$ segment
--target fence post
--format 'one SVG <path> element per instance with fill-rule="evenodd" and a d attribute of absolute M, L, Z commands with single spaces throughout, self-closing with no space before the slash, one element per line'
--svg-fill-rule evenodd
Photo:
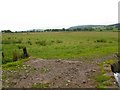
<path fill-rule="evenodd" d="M 24 59 L 25 57 L 29 57 L 27 51 L 26 47 L 25 46 L 23 49 L 23 55 Z"/>
<path fill-rule="evenodd" d="M 4 59 L 4 53 L 2 51 L 2 59 Z"/>

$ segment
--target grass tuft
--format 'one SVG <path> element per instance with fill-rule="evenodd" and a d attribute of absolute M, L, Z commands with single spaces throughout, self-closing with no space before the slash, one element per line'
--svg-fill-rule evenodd
<path fill-rule="evenodd" d="M 111 78 L 108 76 L 106 76 L 102 74 L 98 75 L 95 77 L 95 79 L 96 81 L 102 83 L 105 81 L 109 80 Z"/>

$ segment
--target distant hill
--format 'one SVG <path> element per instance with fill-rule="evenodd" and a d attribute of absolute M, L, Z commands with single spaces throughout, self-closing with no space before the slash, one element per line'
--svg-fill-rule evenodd
<path fill-rule="evenodd" d="M 116 28 L 120 28 L 120 23 L 116 24 L 108 25 Z"/>
<path fill-rule="evenodd" d="M 120 23 L 116 23 L 118 24 L 104 25 L 83 25 L 73 26 L 69 28 L 64 29 L 66 28 L 58 29 L 54 29 L 56 28 L 52 29 L 48 28 L 50 29 L 31 29 L 22 31 L 13 31 L 17 33 L 18 32 L 18 33 L 21 32 L 55 32 L 60 31 L 58 32 L 65 31 L 110 31 L 111 30 L 116 31 L 120 30 Z M 2 33 L 12 33 L 12 31 L 10 30 L 1 30 Z"/>
<path fill-rule="evenodd" d="M 89 28 L 96 29 L 105 29 L 116 28 L 120 28 L 120 23 L 116 23 L 118 24 L 106 25 L 83 25 L 73 26 L 67 29 L 70 29 L 68 30 L 81 29 L 91 29 Z"/>

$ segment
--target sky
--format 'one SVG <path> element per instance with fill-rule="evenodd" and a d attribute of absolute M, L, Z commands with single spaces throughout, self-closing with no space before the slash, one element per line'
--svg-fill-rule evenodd
<path fill-rule="evenodd" d="M 98 25 L 102 24 L 103 25 L 114 24 L 118 22 L 118 4 L 119 0 L 0 0 L 0 30 L 6 30 L 19 31 L 23 30 L 36 29 L 61 28 L 68 28 L 72 26 L 83 25 Z"/>

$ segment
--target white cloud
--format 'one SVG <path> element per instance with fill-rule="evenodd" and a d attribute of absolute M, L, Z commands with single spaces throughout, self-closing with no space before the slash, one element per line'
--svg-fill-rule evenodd
<path fill-rule="evenodd" d="M 66 28 L 74 25 L 91 24 L 108 24 L 117 23 L 118 21 L 118 0 L 0 0 L 0 29 L 22 30 L 23 30 L 35 28 L 61 28 L 65 27 Z"/>

